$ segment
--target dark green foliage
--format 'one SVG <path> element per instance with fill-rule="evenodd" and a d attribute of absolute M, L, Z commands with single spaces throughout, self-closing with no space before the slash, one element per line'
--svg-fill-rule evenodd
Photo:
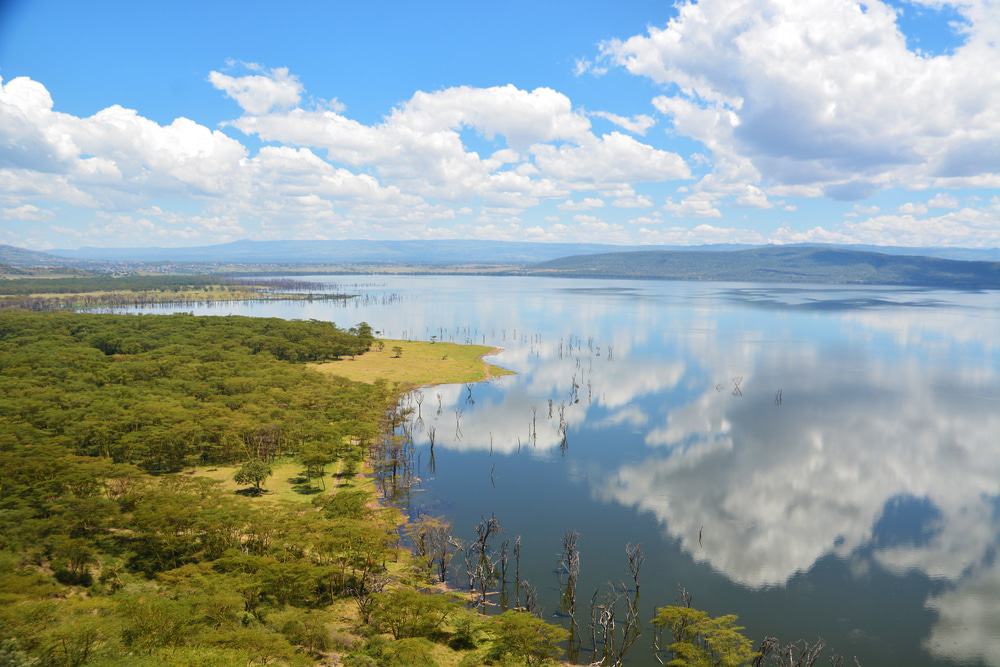
<path fill-rule="evenodd" d="M 132 291 L 155 290 L 181 291 L 218 285 L 224 282 L 226 278 L 216 275 L 138 275 L 118 277 L 107 275 L 88 276 L 61 278 L 21 278 L 0 280 L 0 295 L 61 294 L 106 291 Z"/>
<path fill-rule="evenodd" d="M 294 361 L 327 357 L 368 346 L 362 338 L 322 323 L 180 316 L 122 316 L 0 312 L 0 655 L 11 664 L 67 665 L 258 664 L 309 664 L 331 644 L 320 609 L 383 575 L 388 549 L 395 539 L 392 526 L 346 492 L 345 512 L 327 512 L 310 504 L 262 504 L 222 490 L 217 482 L 187 474 L 163 474 L 196 462 L 226 462 L 249 459 L 266 469 L 274 455 L 298 453 L 308 443 L 330 461 L 343 457 L 356 461 L 378 430 L 390 394 L 385 388 L 324 376 Z"/>
<path fill-rule="evenodd" d="M 370 499 L 369 494 L 359 490 L 344 490 L 325 501 L 323 505 L 326 515 L 331 518 L 342 518 L 361 519 L 367 512 L 367 504 Z"/>
<path fill-rule="evenodd" d="M 437 663 L 433 658 L 433 646 L 431 642 L 422 638 L 411 638 L 388 642 L 376 637 L 361 650 L 353 652 L 345 657 L 345 667 L 437 667 Z"/>
<path fill-rule="evenodd" d="M 330 457 L 345 453 L 344 439 L 348 434 L 367 442 L 377 430 L 371 412 L 388 398 L 383 388 L 328 377 L 285 361 L 311 361 L 335 358 L 367 349 L 369 342 L 326 323 L 228 317 L 82 315 L 78 314 L 5 312 L 0 315 L 0 419 L 4 420 L 3 436 L 25 442 L 58 444 L 75 453 L 132 463 L 152 472 L 174 471 L 195 463 L 226 463 L 251 457 L 268 459 L 279 453 L 295 452 L 306 442 L 327 442 Z"/>
<path fill-rule="evenodd" d="M 547 664 L 557 659 L 563 652 L 560 644 L 568 639 L 570 633 L 562 627 L 549 624 L 529 613 L 509 610 L 494 619 L 493 626 L 495 638 L 488 657 L 494 661 L 503 662 L 513 659 L 514 664 L 535 665 Z"/>

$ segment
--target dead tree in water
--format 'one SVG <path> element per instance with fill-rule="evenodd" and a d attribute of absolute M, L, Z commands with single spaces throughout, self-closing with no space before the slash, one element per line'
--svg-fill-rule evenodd
<path fill-rule="evenodd" d="M 578 545 L 579 533 L 572 531 L 567 531 L 564 536 L 562 544 L 562 554 L 559 566 L 560 580 L 562 591 L 560 603 L 561 611 L 569 616 L 570 620 L 569 655 L 571 663 L 575 661 L 579 648 L 579 630 L 577 622 L 576 611 L 577 582 L 580 570 L 580 554 Z M 565 574 L 565 582 L 561 581 Z"/>
<path fill-rule="evenodd" d="M 470 590 L 478 590 L 478 595 L 474 605 L 482 612 L 487 604 L 487 597 L 497 578 L 497 562 L 491 553 L 489 546 L 490 539 L 501 532 L 502 528 L 495 516 L 491 515 L 490 519 L 482 518 L 475 528 L 476 537 L 465 553 L 467 574 L 469 575 Z"/>
<path fill-rule="evenodd" d="M 505 611 L 508 607 L 507 585 L 508 555 L 509 540 L 504 540 L 501 544 L 500 548 L 499 565 L 499 584 L 500 598 L 499 602 L 501 611 Z"/>
<path fill-rule="evenodd" d="M 638 593 L 640 585 L 640 570 L 644 560 L 644 555 L 640 544 L 633 545 L 630 543 L 626 545 L 626 556 L 628 564 L 628 568 L 634 582 L 635 591 Z"/>
<path fill-rule="evenodd" d="M 421 515 L 407 527 L 407 533 L 413 545 L 415 555 L 425 561 L 428 571 L 436 569 L 439 580 L 445 582 L 448 566 L 452 553 L 451 548 L 454 542 L 451 536 L 451 523 L 442 518 Z"/>
<path fill-rule="evenodd" d="M 428 469 L 431 474 L 436 474 L 436 461 L 434 445 L 435 445 L 436 431 L 436 427 L 430 426 L 427 431 L 429 442 L 429 454 Z"/>
<path fill-rule="evenodd" d="M 522 609 L 537 616 L 539 613 L 539 609 L 537 601 L 537 590 L 527 581 L 521 581 L 521 589 L 523 593 L 524 601 Z"/>
<path fill-rule="evenodd" d="M 462 434 L 460 423 L 460 421 L 463 411 L 461 408 L 456 408 L 455 413 L 456 423 L 456 427 L 455 436 L 456 440 L 461 440 Z"/>
<path fill-rule="evenodd" d="M 623 582 L 617 586 L 609 584 L 607 593 L 602 595 L 596 590 L 591 601 L 590 630 L 594 664 L 611 667 L 618 667 L 624 664 L 625 657 L 641 635 L 641 623 L 639 613 L 639 589 L 640 571 L 644 558 L 640 545 L 627 544 L 625 550 L 628 569 L 634 583 L 634 593 L 630 595 L 627 587 Z M 654 638 L 654 655 L 658 647 L 659 636 Z"/>
<path fill-rule="evenodd" d="M 520 607 L 521 586 L 520 571 L 521 538 L 519 534 L 514 540 L 513 551 L 515 562 L 515 580 L 514 584 L 515 588 L 515 607 Z"/>
<path fill-rule="evenodd" d="M 819 639 L 814 643 L 800 640 L 783 646 L 776 637 L 768 637 L 763 640 L 758 649 L 757 654 L 753 662 L 753 667 L 814 667 L 823 655 L 826 645 L 824 640 Z M 842 667 L 847 663 L 842 655 L 833 655 L 828 658 L 829 663 L 834 667 Z M 856 657 L 852 660 L 855 666 L 861 667 Z"/>
<path fill-rule="evenodd" d="M 532 438 L 533 442 L 537 442 L 537 406 L 531 406 L 532 420 Z"/>
<path fill-rule="evenodd" d="M 630 596 L 621 592 L 615 587 L 609 584 L 609 591 L 602 596 L 596 590 L 592 599 L 590 625 L 594 664 L 610 667 L 619 667 L 624 664 L 625 657 L 641 635 L 639 614 L 638 595 Z M 620 612 L 625 615 L 619 619 Z"/>

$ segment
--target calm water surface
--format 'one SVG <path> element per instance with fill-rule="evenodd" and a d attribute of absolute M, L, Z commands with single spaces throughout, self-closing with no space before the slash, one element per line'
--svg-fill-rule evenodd
<path fill-rule="evenodd" d="M 559 581 L 556 571 L 563 532 L 581 533 L 580 617 L 585 629 L 592 591 L 627 578 L 624 545 L 640 542 L 645 550 L 641 602 L 647 620 L 655 606 L 676 602 L 679 584 L 691 591 L 695 606 L 716 613 L 736 613 L 752 638 L 825 639 L 829 647 L 868 665 L 1000 664 L 1000 294 L 896 289 L 696 283 L 466 277 L 320 276 L 307 279 L 351 286 L 370 297 L 347 306 L 323 301 L 183 306 L 171 310 L 329 320 L 345 326 L 366 320 L 387 337 L 454 340 L 503 347 L 492 361 L 518 374 L 471 387 L 456 385 L 426 389 L 415 434 L 421 485 L 410 496 L 411 511 L 447 516 L 466 540 L 481 516 L 497 515 L 506 538 L 523 537 L 522 576 L 536 585 L 546 616 L 558 620 Z M 648 625 L 628 664 L 651 665 Z M 437 429 L 432 469 L 426 431 Z M 559 428 L 560 405 L 567 425 L 564 443 Z M 452 574 L 465 575 L 459 557 Z"/>

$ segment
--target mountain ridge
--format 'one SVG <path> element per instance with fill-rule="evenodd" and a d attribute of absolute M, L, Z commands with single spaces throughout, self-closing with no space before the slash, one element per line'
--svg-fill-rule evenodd
<path fill-rule="evenodd" d="M 767 246 L 767 247 L 725 252 L 705 251 L 698 254 L 658 250 L 571 256 L 539 263 L 525 269 L 522 274 L 540 276 L 747 282 L 820 283 L 835 284 L 884 285 L 969 289 L 1000 289 L 1000 262 L 957 260 L 916 255 L 901 255 L 844 249 L 827 246 Z"/>
<path fill-rule="evenodd" d="M 745 244 L 711 244 L 691 246 L 661 245 L 622 245 L 591 243 L 553 243 L 465 239 L 384 241 L 357 239 L 340 240 L 283 240 L 267 241 L 243 240 L 206 246 L 117 248 L 89 247 L 46 251 L 51 255 L 65 259 L 95 261 L 250 263 L 278 263 L 301 264 L 332 263 L 361 264 L 365 263 L 463 264 L 530 264 L 569 256 L 631 251 L 662 250 L 681 252 L 733 251 L 772 246 Z M 978 261 L 1000 261 L 1000 248 L 911 248 L 894 246 L 796 244 L 779 247 L 830 247 L 895 255 L 913 254 L 931 257 Z"/>

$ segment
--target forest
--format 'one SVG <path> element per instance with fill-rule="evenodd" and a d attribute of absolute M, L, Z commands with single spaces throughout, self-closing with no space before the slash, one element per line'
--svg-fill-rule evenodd
<path fill-rule="evenodd" d="M 0 278 L 0 309 L 45 310 L 57 309 L 78 310 L 131 307 L 153 304 L 198 304 L 202 303 L 271 300 L 336 300 L 344 302 L 353 296 L 331 291 L 328 285 L 297 279 L 279 279 L 245 276 L 215 275 L 144 275 L 138 274 L 122 275 L 94 274 L 83 276 L 58 276 L 22 278 Z"/>
<path fill-rule="evenodd" d="M 490 542 L 500 523 L 484 519 L 476 544 L 461 545 L 445 519 L 423 516 L 408 524 L 398 509 L 376 502 L 379 463 L 371 453 L 393 450 L 402 407 L 396 387 L 381 380 L 368 384 L 318 372 L 304 362 L 329 361 L 363 354 L 375 340 L 366 323 L 344 331 L 326 322 L 237 317 L 106 315 L 8 310 L 0 320 L 0 665 L 195 665 L 342 664 L 351 666 L 528 665 L 557 662 L 575 645 L 566 629 L 539 618 L 527 585 L 516 587 L 516 603 L 507 599 L 507 560 L 501 577 Z M 657 649 L 671 665 L 748 664 L 756 655 L 731 616 L 714 618 L 686 604 L 662 607 L 652 626 L 669 632 Z M 601 664 L 619 664 L 638 638 L 637 625 L 615 628 L 613 607 L 604 606 L 604 623 L 591 624 L 597 655 L 597 628 L 603 629 Z M 441 583 L 452 556 L 479 553 L 469 592 L 454 592 Z M 299 497 L 266 497 L 275 469 L 299 469 Z M 235 470 L 236 493 L 200 470 Z M 489 602 L 499 581 L 503 581 L 503 603 Z"/>

